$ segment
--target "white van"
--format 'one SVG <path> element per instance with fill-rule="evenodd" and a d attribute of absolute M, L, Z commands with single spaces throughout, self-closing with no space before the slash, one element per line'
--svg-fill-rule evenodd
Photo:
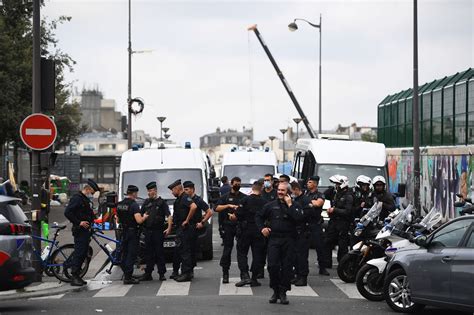
<path fill-rule="evenodd" d="M 275 154 L 273 151 L 265 150 L 260 150 L 249 148 L 240 150 L 235 148 L 228 152 L 224 153 L 222 165 L 222 172 L 221 176 L 228 176 L 229 181 L 234 177 L 240 177 L 242 181 L 241 184 L 243 193 L 249 194 L 251 190 L 251 186 L 253 182 L 264 177 L 265 174 L 277 174 L 277 159 Z"/>
<path fill-rule="evenodd" d="M 323 192 L 332 185 L 329 181 L 329 177 L 336 174 L 347 176 L 351 186 L 355 185 L 356 178 L 360 175 L 365 175 L 371 178 L 380 175 L 387 179 L 387 171 L 386 150 L 384 144 L 369 142 L 322 139 L 299 139 L 296 146 L 292 171 L 291 175 L 300 180 L 306 181 L 310 176 L 316 175 L 320 176 L 319 191 Z M 327 199 L 323 208 L 325 210 L 330 207 L 330 203 Z M 323 216 L 327 221 L 327 214 L 323 211 Z"/>
<path fill-rule="evenodd" d="M 173 211 L 172 206 L 175 198 L 167 187 L 177 179 L 184 181 L 189 180 L 195 184 L 196 194 L 200 196 L 207 202 L 209 201 L 209 189 L 208 185 L 209 171 L 209 166 L 208 161 L 204 153 L 198 149 L 172 148 L 145 148 L 125 151 L 122 155 L 120 167 L 119 192 L 119 200 L 122 200 L 126 192 L 127 186 L 131 184 L 135 185 L 140 189 L 138 194 L 141 199 L 137 202 L 142 203 L 147 196 L 146 184 L 152 181 L 156 181 L 159 195 L 169 203 L 171 212 Z M 204 229 L 198 234 L 198 243 L 199 245 L 198 256 L 205 260 L 209 260 L 213 258 L 212 238 L 212 217 L 206 224 Z M 175 247 L 174 236 L 174 232 L 169 236 L 165 239 L 165 249 L 169 249 Z"/>

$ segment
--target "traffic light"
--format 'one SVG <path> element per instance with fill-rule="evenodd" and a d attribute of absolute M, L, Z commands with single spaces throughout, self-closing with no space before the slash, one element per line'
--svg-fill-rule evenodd
<path fill-rule="evenodd" d="M 55 83 L 56 76 L 55 65 L 55 61 L 51 59 L 41 58 L 41 110 L 42 112 L 46 111 L 50 111 L 55 109 L 55 87 L 56 87 Z"/>

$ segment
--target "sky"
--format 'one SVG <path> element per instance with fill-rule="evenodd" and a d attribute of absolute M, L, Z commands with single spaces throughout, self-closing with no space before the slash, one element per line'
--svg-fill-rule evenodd
<path fill-rule="evenodd" d="M 304 18 L 316 24 L 322 14 L 322 130 L 334 129 L 338 124 L 347 125 L 354 123 L 365 126 L 377 126 L 377 105 L 387 96 L 413 86 L 413 1 L 397 0 L 347 1 L 192 1 L 132 0 L 132 50 L 153 50 L 146 53 L 132 55 L 132 97 L 142 97 L 145 102 L 144 113 L 132 119 L 133 130 L 140 129 L 159 137 L 158 115 L 168 117 L 163 125 L 170 128 L 171 139 L 179 143 L 190 141 L 198 147 L 200 136 L 215 131 L 217 127 L 238 129 L 254 127 L 254 140 L 267 139 L 269 135 L 281 136 L 279 129 L 294 125 L 292 118 L 299 116 L 296 110 L 254 33 L 246 31 L 249 25 L 256 24 L 314 129 L 318 129 L 318 86 L 319 30 L 303 22 L 298 22 L 299 30 L 291 33 L 286 26 L 296 18 Z M 50 20 L 62 15 L 71 16 L 71 21 L 60 26 L 56 33 L 60 49 L 68 53 L 77 62 L 72 73 L 66 73 L 66 80 L 79 90 L 98 86 L 106 98 L 117 100 L 117 109 L 126 114 L 128 68 L 128 2 L 124 0 L 46 0 L 41 15 Z M 419 68 L 419 84 L 466 70 L 474 65 L 474 0 L 419 0 L 418 4 Z"/>

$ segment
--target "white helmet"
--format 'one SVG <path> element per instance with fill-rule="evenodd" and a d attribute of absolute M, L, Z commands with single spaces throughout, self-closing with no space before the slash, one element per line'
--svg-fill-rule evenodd
<path fill-rule="evenodd" d="M 340 188 L 343 189 L 349 186 L 349 181 L 347 177 L 342 175 L 337 175 L 339 174 L 335 175 L 334 175 L 329 178 L 330 182 L 331 182 L 335 184 L 340 184 Z"/>
<path fill-rule="evenodd" d="M 360 188 L 360 184 L 366 184 L 370 186 L 372 182 L 371 178 L 367 176 L 363 175 L 361 175 L 357 177 L 356 182 L 356 186 Z"/>
<path fill-rule="evenodd" d="M 378 182 L 380 182 L 384 184 L 385 185 L 386 185 L 386 181 L 384 177 L 379 175 L 377 176 L 375 176 L 372 181 L 373 185 L 374 185 Z"/>

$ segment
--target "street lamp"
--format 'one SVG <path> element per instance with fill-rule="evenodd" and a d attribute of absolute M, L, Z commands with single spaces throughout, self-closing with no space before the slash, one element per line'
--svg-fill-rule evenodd
<path fill-rule="evenodd" d="M 162 130 L 165 134 L 166 136 L 166 132 L 167 134 L 170 129 L 169 127 L 168 127 L 163 127 Z"/>
<path fill-rule="evenodd" d="M 282 141 L 283 157 L 283 165 L 285 162 L 285 133 L 287 132 L 288 128 L 286 129 L 280 129 L 280 131 L 282 134 Z"/>
<path fill-rule="evenodd" d="M 277 138 L 274 136 L 269 136 L 269 140 L 271 141 L 271 148 L 273 152 L 273 141 Z"/>
<path fill-rule="evenodd" d="M 160 123 L 160 141 L 164 140 L 163 139 L 163 129 L 162 125 L 163 123 L 166 119 L 166 117 L 157 117 L 157 118 Z"/>
<path fill-rule="evenodd" d="M 297 20 L 303 21 L 307 23 L 313 27 L 319 29 L 319 134 L 323 133 L 322 132 L 322 77 L 321 57 L 322 45 L 322 36 L 321 32 L 322 28 L 322 17 L 320 14 L 320 21 L 319 25 L 317 24 L 312 23 L 304 19 L 296 18 L 293 22 L 288 25 L 289 30 L 293 32 L 299 29 L 296 23 Z"/>
<path fill-rule="evenodd" d="M 165 134 L 164 136 L 166 140 L 168 140 L 170 136 L 170 134 Z"/>
<path fill-rule="evenodd" d="M 263 149 L 264 149 L 266 142 L 266 140 L 262 140 L 261 142 L 260 140 L 260 143 Z"/>
<path fill-rule="evenodd" d="M 293 120 L 296 124 L 296 141 L 294 142 L 297 142 L 299 137 L 299 123 L 303 120 L 300 118 L 293 118 Z"/>

